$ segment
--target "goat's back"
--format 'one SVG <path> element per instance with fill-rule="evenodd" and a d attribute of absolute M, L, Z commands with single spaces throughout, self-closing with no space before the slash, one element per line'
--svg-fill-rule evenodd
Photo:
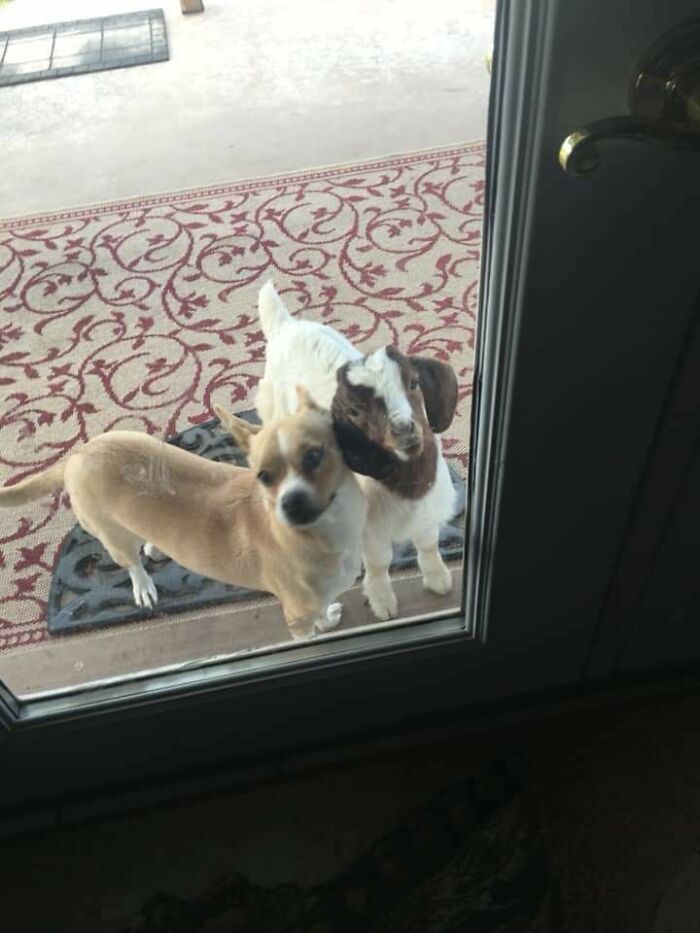
<path fill-rule="evenodd" d="M 297 407 L 296 385 L 303 385 L 318 404 L 325 408 L 330 408 L 336 389 L 336 370 L 348 361 L 362 358 L 362 354 L 341 334 L 330 326 L 310 321 L 296 319 L 290 316 L 277 330 L 267 344 L 264 376 L 258 389 L 257 406 L 260 416 L 264 422 L 294 412 Z"/>

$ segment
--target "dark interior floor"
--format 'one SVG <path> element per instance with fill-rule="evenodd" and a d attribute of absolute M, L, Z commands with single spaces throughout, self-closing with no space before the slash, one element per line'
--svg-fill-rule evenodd
<path fill-rule="evenodd" d="M 404 813 L 447 784 L 504 751 L 523 748 L 529 763 L 529 794 L 539 809 L 553 865 L 561 887 L 566 933 L 689 933 L 700 930 L 700 697 L 687 689 L 544 719 L 526 725 L 488 728 L 476 736 L 426 742 L 300 773 L 233 792 L 7 841 L 0 847 L 3 929 L 32 933 L 51 929 L 75 933 L 109 933 L 128 922 L 157 891 L 182 897 L 195 896 L 227 873 L 240 872 L 261 885 L 289 881 L 310 885 L 340 873 Z"/>

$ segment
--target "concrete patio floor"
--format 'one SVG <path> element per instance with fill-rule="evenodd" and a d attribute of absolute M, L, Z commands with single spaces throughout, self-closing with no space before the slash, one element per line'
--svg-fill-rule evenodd
<path fill-rule="evenodd" d="M 256 4 L 230 0 L 206 0 L 204 14 L 182 16 L 178 0 L 162 0 L 171 52 L 169 62 L 1 88 L 2 158 L 0 180 L 0 216 L 6 217 L 323 165 L 485 137 L 489 77 L 482 62 L 493 32 L 494 0 L 356 0 L 344 5 L 321 0 L 260 0 Z M 149 0 L 15 0 L 0 7 L 0 32 L 51 22 L 145 9 L 155 5 Z"/>

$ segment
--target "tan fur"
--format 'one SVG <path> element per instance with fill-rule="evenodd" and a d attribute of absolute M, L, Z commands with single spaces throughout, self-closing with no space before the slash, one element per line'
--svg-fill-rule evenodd
<path fill-rule="evenodd" d="M 329 415 L 302 396 L 299 412 L 261 429 L 217 409 L 223 423 L 249 453 L 251 470 L 212 462 L 134 431 L 112 431 L 95 438 L 54 468 L 15 486 L 0 490 L 0 507 L 17 505 L 64 485 L 79 523 L 100 541 L 116 563 L 153 585 L 140 564 L 140 548 L 147 542 L 188 569 L 224 582 L 274 593 L 280 601 L 291 633 L 295 638 L 310 636 L 338 592 L 329 591 L 329 580 L 339 579 L 339 566 L 349 559 L 343 544 L 323 528 L 323 521 L 304 527 L 288 525 L 277 514 L 276 492 L 290 472 L 299 473 L 305 449 L 315 445 L 325 448 L 325 461 L 314 476 L 307 471 L 305 481 L 320 510 L 326 510 L 343 486 L 353 494 L 356 481 L 344 464 L 336 444 Z M 257 478 L 260 469 L 274 469 L 279 479 L 272 488 L 264 487 Z M 357 486 L 357 501 L 364 501 Z"/>
<path fill-rule="evenodd" d="M 44 471 L 12 486 L 0 490 L 0 504 L 8 507 L 21 505 L 34 500 L 45 494 L 56 491 L 62 488 L 64 480 L 65 462 L 63 461 L 53 465 Z"/>

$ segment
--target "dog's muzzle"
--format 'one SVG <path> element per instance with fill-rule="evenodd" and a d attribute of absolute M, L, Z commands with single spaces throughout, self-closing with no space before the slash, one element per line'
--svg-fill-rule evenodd
<path fill-rule="evenodd" d="M 285 518 L 290 525 L 301 526 L 310 524 L 316 520 L 323 512 L 314 502 L 312 502 L 306 493 L 300 490 L 293 490 L 286 493 L 280 502 L 280 506 Z"/>

